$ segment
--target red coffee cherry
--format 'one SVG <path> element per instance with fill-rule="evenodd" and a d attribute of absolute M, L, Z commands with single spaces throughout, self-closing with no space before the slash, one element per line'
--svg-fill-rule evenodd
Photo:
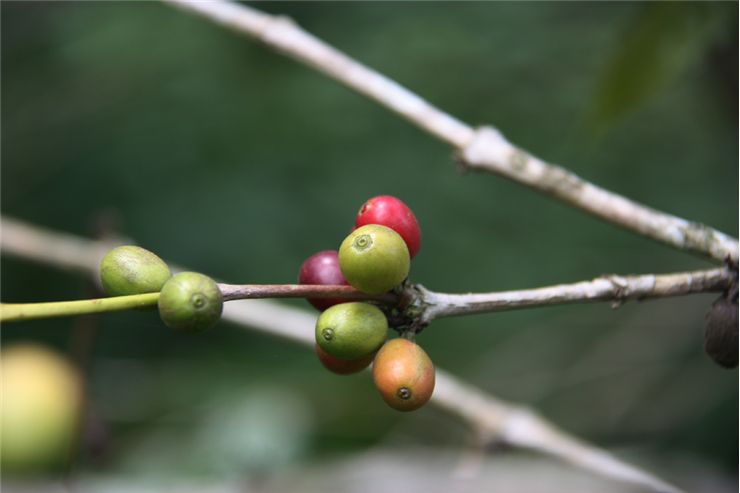
<path fill-rule="evenodd" d="M 342 273 L 339 266 L 338 252 L 333 250 L 325 250 L 317 253 L 305 260 L 301 266 L 299 274 L 299 284 L 324 285 L 349 285 Z M 340 299 L 314 298 L 306 300 L 312 305 L 320 311 L 322 311 L 334 305 L 348 301 Z"/>
<path fill-rule="evenodd" d="M 409 251 L 410 257 L 413 258 L 419 250 L 421 245 L 421 231 L 415 215 L 405 203 L 396 197 L 386 195 L 382 195 L 370 199 L 362 206 L 357 215 L 355 225 L 359 227 L 370 224 L 379 224 L 393 229 L 404 239 Z"/>
<path fill-rule="evenodd" d="M 391 407 L 400 411 L 413 411 L 423 406 L 431 398 L 435 384 L 435 371 L 432 361 L 423 349 L 415 343 L 403 338 L 396 338 L 385 343 L 378 352 L 373 363 L 373 380 L 384 401 Z"/>
<path fill-rule="evenodd" d="M 317 344 L 315 344 L 315 351 L 322 365 L 330 371 L 340 375 L 347 375 L 359 372 L 368 367 L 375 357 L 375 353 L 362 358 L 351 360 L 346 360 L 335 357 L 327 353 Z"/>

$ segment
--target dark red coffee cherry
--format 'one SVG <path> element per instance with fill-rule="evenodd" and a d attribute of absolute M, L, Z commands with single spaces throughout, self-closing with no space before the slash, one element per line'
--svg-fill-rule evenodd
<path fill-rule="evenodd" d="M 396 197 L 385 195 L 370 198 L 361 208 L 356 218 L 356 227 L 372 224 L 382 225 L 390 228 L 397 232 L 405 241 L 412 259 L 419 251 L 421 244 L 421 231 L 415 215 L 405 203 Z"/>
<path fill-rule="evenodd" d="M 325 250 L 317 253 L 305 260 L 301 266 L 299 274 L 299 284 L 326 285 L 349 285 L 342 273 L 339 266 L 338 256 L 338 252 L 333 250 Z M 320 311 L 322 311 L 334 305 L 348 301 L 340 299 L 315 298 L 306 300 Z"/>
<path fill-rule="evenodd" d="M 735 288 L 728 293 L 719 297 L 712 305 L 706 316 L 705 331 L 705 351 L 716 363 L 725 368 L 736 368 L 738 364 L 738 298 L 737 289 Z"/>

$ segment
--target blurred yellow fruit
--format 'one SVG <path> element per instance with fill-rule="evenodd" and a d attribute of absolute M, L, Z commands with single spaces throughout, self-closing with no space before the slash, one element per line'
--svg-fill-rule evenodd
<path fill-rule="evenodd" d="M 3 473 L 16 473 L 31 474 L 48 471 L 65 463 L 75 439 L 80 425 L 82 388 L 79 373 L 65 358 L 40 345 L 23 343 L 11 345 L 0 352 L 0 415 L 2 427 L 0 431 L 0 457 Z"/>

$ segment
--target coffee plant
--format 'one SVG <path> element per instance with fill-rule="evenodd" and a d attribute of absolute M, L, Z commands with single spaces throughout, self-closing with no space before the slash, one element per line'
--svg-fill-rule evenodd
<path fill-rule="evenodd" d="M 269 331 L 312 345 L 318 366 L 353 381 L 371 374 L 380 404 L 402 412 L 417 411 L 431 402 L 463 419 L 479 435 L 482 449 L 505 445 L 534 449 L 576 463 L 602 476 L 624 480 L 655 491 L 680 491 L 669 483 L 564 433 L 530 410 L 498 400 L 449 375 L 431 361 L 443 352 L 425 339 L 428 328 L 441 318 L 604 300 L 617 307 L 629 301 L 717 292 L 719 296 L 707 310 L 704 329 L 704 352 L 721 367 L 738 367 L 738 240 L 711 227 L 655 210 L 588 182 L 567 169 L 542 160 L 510 142 L 498 129 L 489 126 L 471 127 L 301 29 L 289 19 L 227 1 L 164 0 L 168 4 L 255 39 L 366 96 L 452 147 L 460 172 L 478 171 L 502 176 L 628 231 L 714 263 L 714 267 L 662 274 L 604 275 L 590 280 L 528 289 L 461 294 L 432 291 L 415 281 L 414 266 L 430 248 L 427 239 L 421 252 L 424 213 L 414 214 L 404 194 L 390 195 L 383 189 L 362 204 L 363 196 L 356 196 L 357 214 L 346 213 L 346 238 L 324 238 L 327 250 L 302 252 L 303 264 L 290 266 L 297 275 L 297 284 L 226 284 L 214 276 L 177 267 L 130 240 L 123 245 L 94 244 L 31 228 L 4 218 L 3 251 L 95 272 L 106 296 L 72 301 L 0 304 L 0 316 L 5 330 L 23 330 L 23 321 L 127 310 L 157 311 L 162 326 L 172 329 L 175 338 L 209 338 L 222 318 L 240 323 L 228 305 L 237 300 L 271 298 L 303 298 L 319 312 L 309 336 L 302 321 L 295 326 L 298 336 L 282 328 L 284 321 L 258 321 Z M 39 374 L 45 385 L 30 379 L 25 399 L 12 399 L 3 411 L 3 428 L 19 429 L 31 422 L 36 433 L 28 443 L 16 433 L 3 433 L 3 465 L 16 470 L 60 466 L 60 453 L 75 440 L 84 394 L 77 371 L 52 354 L 35 347 L 17 347 L 3 355 L 3 373 L 10 376 Z M 44 399 L 48 393 L 61 405 L 56 417 L 37 410 L 51 407 Z M 451 265 L 463 259 L 451 248 L 443 254 Z M 15 381 L 5 395 L 19 395 L 27 390 Z M 313 221 L 302 234 L 312 233 L 323 219 L 306 214 Z M 198 216 L 198 200 L 188 200 L 186 212 Z M 432 231 L 433 235 L 448 237 L 455 246 L 455 231 Z M 479 343 L 460 333 L 459 340 L 472 349 Z M 496 203 L 496 210 L 503 214 L 516 204 Z M 511 257 L 493 259 L 493 264 L 522 261 Z M 527 262 L 547 268 L 546 261 L 532 257 Z M 222 252 L 232 246 L 213 243 Z M 47 438 L 48 448 L 41 447 L 41 437 Z M 352 187 L 338 193 L 353 195 Z M 263 241 L 258 231 L 253 241 Z M 503 236 L 513 231 L 496 231 Z"/>

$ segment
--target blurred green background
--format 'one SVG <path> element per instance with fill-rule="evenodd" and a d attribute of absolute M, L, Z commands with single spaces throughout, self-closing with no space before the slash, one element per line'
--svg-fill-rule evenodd
<path fill-rule="evenodd" d="M 338 248 L 362 202 L 378 194 L 396 194 L 413 208 L 423 228 L 423 249 L 412 265 L 412 280 L 437 291 L 462 292 L 525 288 L 592 278 L 603 273 L 666 272 L 708 267 L 710 263 L 623 231 L 494 175 L 456 173 L 449 148 L 389 112 L 307 68 L 209 22 L 155 2 L 2 2 L 2 213 L 39 225 L 91 237 L 105 224 L 173 262 L 234 283 L 294 283 L 301 261 L 318 250 Z M 304 28 L 470 124 L 494 124 L 513 142 L 596 183 L 655 208 L 738 235 L 738 3 L 258 3 L 260 9 L 291 16 Z M 188 337 L 165 330 L 154 312 L 136 312 L 86 319 L 45 320 L 4 327 L 2 343 L 37 339 L 84 359 L 94 429 L 73 470 L 114 477 L 121 474 L 218 478 L 270 474 L 278 465 L 304 465 L 390 443 L 460 449 L 471 441 L 464 426 L 432 407 L 404 416 L 384 407 L 367 374 L 343 379 L 326 373 L 306 348 L 223 323 L 208 335 Z M 658 462 L 670 477 L 687 462 L 715 477 L 736 479 L 738 459 L 738 373 L 717 368 L 703 353 L 703 319 L 713 294 L 628 304 L 616 311 L 604 303 L 455 318 L 435 322 L 419 339 L 437 364 L 502 398 L 529 404 L 569 431 L 607 448 L 635 451 Z M 89 280 L 3 255 L 1 288 L 3 302 L 75 299 L 92 295 Z M 93 324 L 96 332 L 92 348 L 83 348 Z"/>

